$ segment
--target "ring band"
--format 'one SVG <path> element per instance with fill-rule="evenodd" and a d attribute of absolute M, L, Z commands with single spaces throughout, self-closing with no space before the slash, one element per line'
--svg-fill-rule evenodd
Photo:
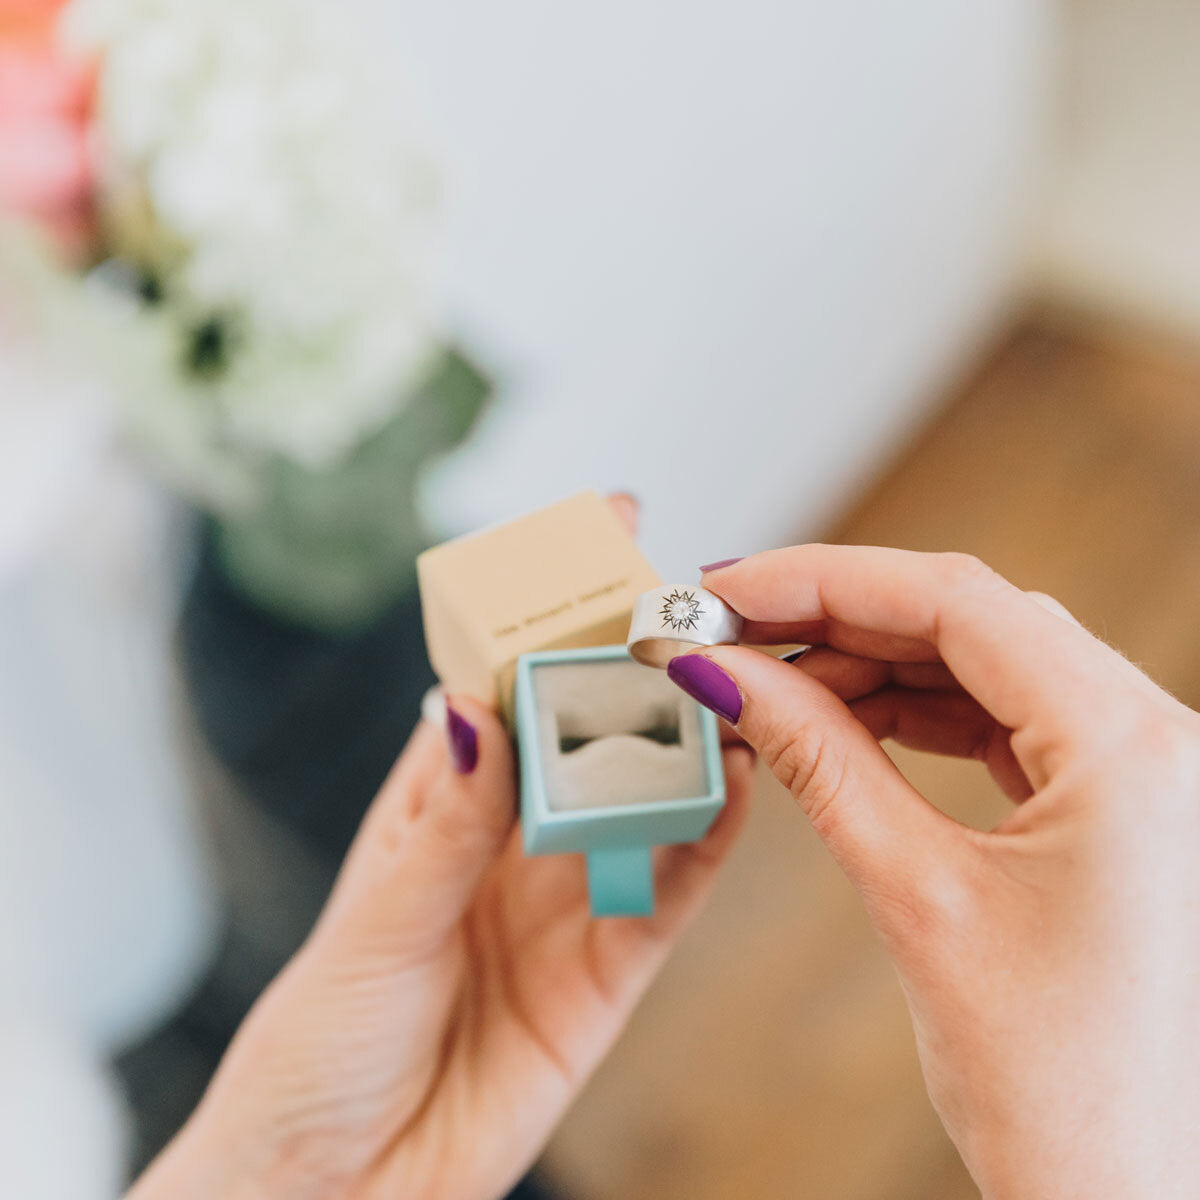
<path fill-rule="evenodd" d="M 627 645 L 630 656 L 644 665 L 665 668 L 672 658 L 698 647 L 738 643 L 744 620 L 717 595 L 697 585 L 686 586 L 668 585 L 640 594 L 635 601 Z"/>

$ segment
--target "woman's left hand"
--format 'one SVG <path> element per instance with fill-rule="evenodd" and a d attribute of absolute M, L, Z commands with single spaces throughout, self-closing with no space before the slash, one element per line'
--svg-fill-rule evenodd
<path fill-rule="evenodd" d="M 582 856 L 525 857 L 515 823 L 514 763 L 507 734 L 495 714 L 467 698 L 451 697 L 445 720 L 423 720 L 369 812 L 326 909 L 309 940 L 254 1007 L 193 1119 L 134 1188 L 129 1200 L 202 1197 L 414 1197 L 481 1198 L 500 1196 L 528 1168 L 561 1115 L 619 1033 L 674 941 L 700 905 L 745 816 L 752 772 L 752 754 L 740 744 L 725 751 L 728 803 L 703 841 L 656 850 L 657 912 L 649 918 L 591 918 Z"/>

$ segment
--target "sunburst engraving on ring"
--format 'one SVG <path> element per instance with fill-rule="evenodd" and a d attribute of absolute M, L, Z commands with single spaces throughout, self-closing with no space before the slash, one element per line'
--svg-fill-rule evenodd
<path fill-rule="evenodd" d="M 677 632 L 696 629 L 704 612 L 693 592 L 675 589 L 665 598 L 661 612 L 663 628 L 670 627 Z"/>

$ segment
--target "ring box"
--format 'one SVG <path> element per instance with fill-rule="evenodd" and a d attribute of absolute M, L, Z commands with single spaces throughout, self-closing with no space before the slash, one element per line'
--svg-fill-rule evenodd
<path fill-rule="evenodd" d="M 645 915 L 653 910 L 651 847 L 694 841 L 703 836 L 725 802 L 719 728 L 714 715 L 678 690 L 662 672 L 633 662 L 623 644 L 636 596 L 661 582 L 606 499 L 589 491 L 517 520 L 434 548 L 417 559 L 427 645 L 433 666 L 447 692 L 471 694 L 502 712 L 516 736 L 521 774 L 521 812 L 525 850 L 531 854 L 582 852 L 587 856 L 589 893 L 594 915 Z"/>
<path fill-rule="evenodd" d="M 662 672 L 634 662 L 623 645 L 526 654 L 518 661 L 515 688 L 515 715 L 522 779 L 521 810 L 524 847 L 529 854 L 581 851 L 586 854 L 590 898 L 595 915 L 644 915 L 653 911 L 653 881 L 650 846 L 695 841 L 703 836 L 719 812 L 725 797 L 719 730 L 715 715 L 684 695 Z"/>

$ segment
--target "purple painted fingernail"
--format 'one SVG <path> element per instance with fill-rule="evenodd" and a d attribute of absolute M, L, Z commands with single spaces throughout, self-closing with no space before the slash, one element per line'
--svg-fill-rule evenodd
<path fill-rule="evenodd" d="M 667 669 L 669 678 L 687 694 L 731 724 L 736 724 L 740 718 L 742 709 L 742 698 L 737 685 L 733 678 L 712 660 L 700 654 L 688 654 L 672 658 Z"/>
<path fill-rule="evenodd" d="M 459 774 L 467 775 L 473 772 L 478 762 L 478 738 L 476 728 L 452 707 L 446 704 L 446 731 L 450 755 L 455 769 Z"/>
<path fill-rule="evenodd" d="M 701 574 L 712 572 L 731 566 L 743 560 L 744 556 L 725 559 L 703 565 L 699 569 Z"/>

